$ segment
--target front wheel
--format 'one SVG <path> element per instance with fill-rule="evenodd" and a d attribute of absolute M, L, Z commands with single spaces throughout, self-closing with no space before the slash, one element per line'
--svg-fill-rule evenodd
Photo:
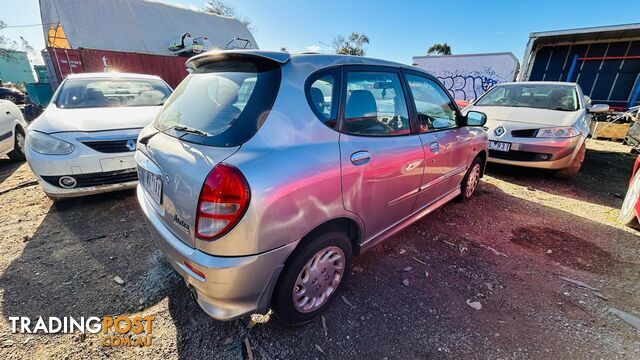
<path fill-rule="evenodd" d="M 586 153 L 586 145 L 582 144 L 571 165 L 567 168 L 556 171 L 555 176 L 560 179 L 567 179 L 571 178 L 576 175 L 579 171 L 584 161 Z"/>
<path fill-rule="evenodd" d="M 14 146 L 13 150 L 7 154 L 10 159 L 14 161 L 25 161 L 25 156 L 24 151 L 25 137 L 24 132 L 20 129 L 16 129 L 15 133 Z"/>
<path fill-rule="evenodd" d="M 272 304 L 275 314 L 284 322 L 290 324 L 301 324 L 314 318 L 324 311 L 334 299 L 344 283 L 351 267 L 352 251 L 350 240 L 342 231 L 330 231 L 313 237 L 293 253 L 291 260 L 285 267 L 273 295 Z"/>
<path fill-rule="evenodd" d="M 476 190 L 479 184 L 482 173 L 482 168 L 483 162 L 480 157 L 476 157 L 465 175 L 461 184 L 461 194 L 457 198 L 458 201 L 464 201 L 468 200 L 472 197 Z"/>
<path fill-rule="evenodd" d="M 637 229 L 640 227 L 635 209 L 636 204 L 640 195 L 640 170 L 634 176 L 624 199 L 622 206 L 620 210 L 619 218 L 620 222 L 629 227 Z"/>

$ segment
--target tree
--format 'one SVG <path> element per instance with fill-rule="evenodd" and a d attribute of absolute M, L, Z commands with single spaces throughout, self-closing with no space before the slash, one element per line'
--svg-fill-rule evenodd
<path fill-rule="evenodd" d="M 253 26 L 252 22 L 249 18 L 239 15 L 234 7 L 221 0 L 211 0 L 205 5 L 204 11 L 217 15 L 228 17 L 236 18 L 246 26 L 252 33 L 256 31 L 255 27 Z"/>
<path fill-rule="evenodd" d="M 289 50 L 285 47 L 281 47 L 280 50 L 282 52 L 289 52 Z"/>
<path fill-rule="evenodd" d="M 366 50 L 365 45 L 370 43 L 369 37 L 364 34 L 361 34 L 357 32 L 353 32 L 347 39 L 342 35 L 338 35 L 334 38 L 332 42 L 332 46 L 335 50 L 336 54 L 343 54 L 350 55 L 363 56 L 366 54 Z"/>
<path fill-rule="evenodd" d="M 431 46 L 427 51 L 427 55 L 452 55 L 451 48 L 446 42 L 444 43 L 437 43 Z"/>
<path fill-rule="evenodd" d="M 15 55 L 15 51 L 25 51 L 30 53 L 34 53 L 34 49 L 28 41 L 21 36 L 20 37 L 20 43 L 3 35 L 0 35 L 0 59 L 8 61 L 16 61 Z M 4 29 L 7 25 L 4 21 L 0 20 L 0 31 Z"/>

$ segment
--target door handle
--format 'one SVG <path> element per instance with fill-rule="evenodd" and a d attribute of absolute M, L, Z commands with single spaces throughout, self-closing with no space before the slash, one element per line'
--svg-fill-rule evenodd
<path fill-rule="evenodd" d="M 351 154 L 350 161 L 355 165 L 363 165 L 369 162 L 371 158 L 371 154 L 367 151 L 358 151 Z"/>
<path fill-rule="evenodd" d="M 429 144 L 429 149 L 432 153 L 436 154 L 439 153 L 440 149 L 439 144 L 438 142 L 433 142 Z"/>

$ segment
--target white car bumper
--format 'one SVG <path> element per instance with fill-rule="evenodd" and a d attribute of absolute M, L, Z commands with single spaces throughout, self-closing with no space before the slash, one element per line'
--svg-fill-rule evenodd
<path fill-rule="evenodd" d="M 118 190 L 134 188 L 137 183 L 136 163 L 134 157 L 135 151 L 130 149 L 132 143 L 127 144 L 128 139 L 137 139 L 140 129 L 122 130 L 84 133 L 80 132 L 58 133 L 53 135 L 58 138 L 74 145 L 74 150 L 68 155 L 48 155 L 35 152 L 26 141 L 25 154 L 31 169 L 37 177 L 39 183 L 46 194 L 53 198 L 74 197 Z M 61 182 L 62 177 L 71 178 L 76 181 L 74 186 L 64 186 Z"/>

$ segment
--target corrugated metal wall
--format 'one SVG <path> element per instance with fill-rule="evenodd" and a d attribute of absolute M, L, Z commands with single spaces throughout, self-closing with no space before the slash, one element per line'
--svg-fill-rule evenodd
<path fill-rule="evenodd" d="M 578 60 L 571 81 L 575 81 L 580 84 L 586 95 L 590 96 L 594 103 L 605 103 L 617 108 L 626 108 L 631 98 L 632 92 L 636 83 L 640 81 L 640 58 L 633 59 L 628 57 L 640 56 L 640 41 L 631 41 L 609 42 L 543 46 L 536 51 L 529 81 L 566 81 L 575 55 L 584 60 Z M 626 59 L 616 59 L 616 57 L 627 57 Z"/>

